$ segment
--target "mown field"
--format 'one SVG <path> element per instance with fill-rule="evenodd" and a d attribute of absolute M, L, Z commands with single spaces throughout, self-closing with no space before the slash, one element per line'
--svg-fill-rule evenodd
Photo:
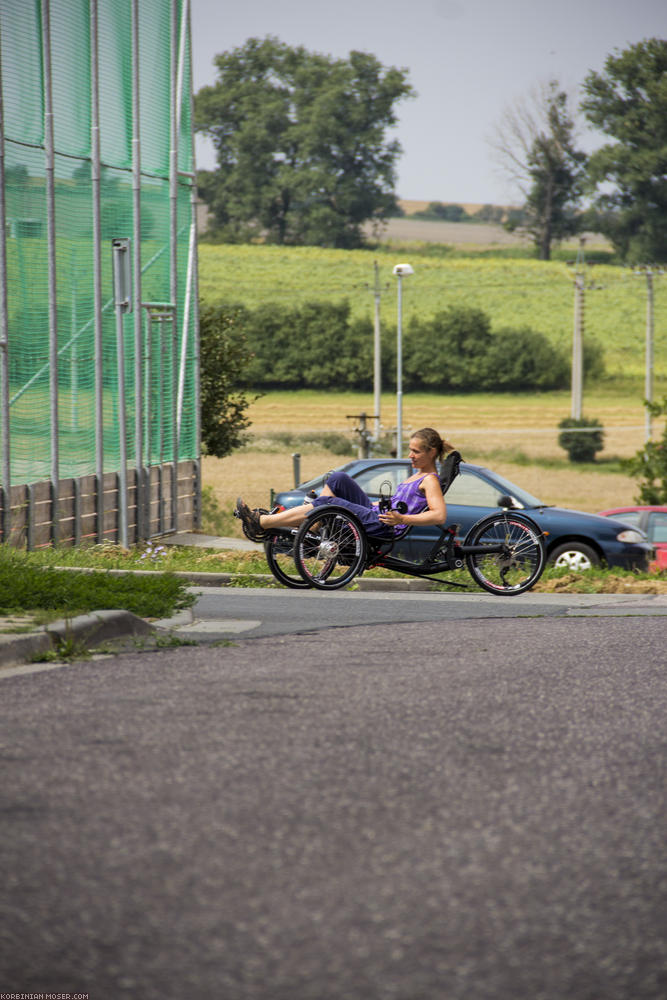
<path fill-rule="evenodd" d="M 201 244 L 199 248 L 200 293 L 205 302 L 232 301 L 254 306 L 269 302 L 292 304 L 311 300 L 338 301 L 348 299 L 354 316 L 373 316 L 374 260 L 378 261 L 383 292 L 381 310 L 386 328 L 396 326 L 396 281 L 391 274 L 394 264 L 409 259 L 416 272 L 403 282 L 403 313 L 406 324 L 412 315 L 431 316 L 445 307 L 466 305 L 480 308 L 490 316 L 493 328 L 527 326 L 546 334 L 554 344 L 569 353 L 572 335 L 574 291 L 572 266 L 562 260 L 549 262 L 503 256 L 434 255 L 424 244 L 413 248 L 347 251 L 307 247 L 243 246 Z M 646 280 L 632 269 L 603 264 L 586 267 L 585 335 L 597 339 L 604 347 L 607 373 L 611 376 L 642 377 L 645 369 Z M 657 377 L 667 372 L 667 284 L 663 274 L 655 278 L 654 297 L 655 322 L 654 367 Z"/>

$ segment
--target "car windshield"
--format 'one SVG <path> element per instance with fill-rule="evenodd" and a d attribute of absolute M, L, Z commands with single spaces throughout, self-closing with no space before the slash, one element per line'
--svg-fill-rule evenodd
<path fill-rule="evenodd" d="M 494 472 L 493 477 L 503 488 L 507 493 L 520 503 L 523 507 L 540 507 L 547 506 L 542 501 L 504 477 Z"/>

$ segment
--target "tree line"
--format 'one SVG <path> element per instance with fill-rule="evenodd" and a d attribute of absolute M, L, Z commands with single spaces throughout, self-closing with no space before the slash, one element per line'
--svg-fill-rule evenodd
<path fill-rule="evenodd" d="M 217 170 L 198 172 L 199 191 L 211 210 L 218 238 L 231 242 L 262 240 L 282 244 L 319 245 L 346 248 L 364 245 L 363 226 L 396 214 L 395 169 L 401 146 L 386 133 L 396 122 L 396 103 L 414 96 L 406 70 L 383 66 L 373 55 L 353 51 L 346 60 L 289 47 L 273 37 L 254 39 L 216 57 L 218 82 L 197 92 L 195 106 L 195 129 L 211 138 L 216 151 Z M 607 235 L 622 262 L 663 262 L 667 254 L 667 40 L 651 38 L 608 56 L 602 72 L 590 72 L 584 80 L 580 114 L 607 141 L 589 156 L 578 147 L 576 112 L 556 79 L 505 113 L 498 126 L 492 150 L 522 194 L 521 215 L 508 221 L 531 235 L 539 258 L 549 259 L 553 243 L 588 228 Z"/>
<path fill-rule="evenodd" d="M 267 303 L 253 309 L 237 303 L 222 303 L 215 306 L 202 305 L 200 315 L 201 359 L 202 436 L 208 451 L 221 456 L 240 444 L 246 424 L 244 413 L 253 392 L 307 388 L 329 391 L 373 391 L 373 327 L 370 319 L 351 317 L 349 302 L 307 302 L 297 306 Z M 568 388 L 570 378 L 570 359 L 541 333 L 528 327 L 492 329 L 490 318 L 480 308 L 450 307 L 429 318 L 411 318 L 404 328 L 402 359 L 403 390 L 416 392 L 529 391 Z M 396 330 L 387 324 L 382 330 L 382 382 L 384 391 L 396 390 Z M 599 377 L 604 371 L 603 352 L 598 342 L 588 337 L 585 348 L 584 369 L 587 377 Z"/>

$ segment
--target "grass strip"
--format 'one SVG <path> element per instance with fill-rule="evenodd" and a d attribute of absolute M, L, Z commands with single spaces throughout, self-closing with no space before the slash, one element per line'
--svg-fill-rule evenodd
<path fill-rule="evenodd" d="M 162 618 L 191 605 L 195 598 L 187 592 L 186 583 L 169 573 L 150 575 L 113 577 L 103 572 L 79 574 L 42 565 L 32 553 L 18 552 L 3 545 L 0 549 L 0 612 L 6 614 L 18 611 L 49 610 L 61 612 L 65 617 L 97 610 L 110 609 L 126 610 L 144 618 Z"/>
<path fill-rule="evenodd" d="M 128 549 L 109 543 L 75 548 L 48 549 L 27 553 L 0 547 L 0 569 L 13 560 L 15 565 L 30 565 L 36 570 L 59 565 L 101 570 L 120 569 L 149 569 L 154 571 L 155 580 L 171 581 L 170 586 L 175 587 L 179 582 L 168 574 L 178 572 L 209 572 L 234 575 L 233 586 L 255 587 L 279 585 L 272 583 L 263 551 L 251 552 L 182 546 L 149 546 L 151 554 L 146 558 L 147 547 L 133 547 Z M 572 593 L 667 593 L 667 572 L 640 573 L 615 569 L 597 568 L 581 573 L 548 567 L 534 588 L 535 592 Z M 147 589 L 153 581 L 153 576 L 111 578 L 102 571 L 99 575 L 110 586 L 120 586 L 122 580 L 129 588 L 129 581 L 134 580 L 139 590 L 141 583 Z M 464 584 L 467 589 L 478 590 L 466 570 L 443 575 L 440 582 L 445 585 L 449 582 Z M 406 578 L 404 574 L 382 569 L 366 571 L 363 578 Z M 188 607 L 192 602 L 189 595 L 179 590 L 174 608 Z M 88 590 L 88 582 L 99 574 L 88 574 L 78 583 L 82 591 Z M 125 604 L 98 604 L 93 607 L 124 607 L 135 610 Z M 3 608 L 10 608 L 3 588 L 0 598 Z M 63 572 L 60 576 L 77 577 L 70 572 Z M 156 617 L 166 617 L 160 612 Z M 22 606 L 14 605 L 12 610 Z"/>

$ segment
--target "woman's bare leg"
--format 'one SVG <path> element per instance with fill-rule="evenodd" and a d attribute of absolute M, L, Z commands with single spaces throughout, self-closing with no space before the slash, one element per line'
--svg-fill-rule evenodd
<path fill-rule="evenodd" d="M 297 526 L 302 523 L 313 508 L 313 504 L 306 503 L 297 507 L 289 508 L 275 514 L 265 514 L 260 516 L 260 524 L 263 529 L 274 527 L 292 527 Z M 336 496 L 325 483 L 320 495 L 330 496 Z"/>
<path fill-rule="evenodd" d="M 260 516 L 260 524 L 262 528 L 279 527 L 293 527 L 302 523 L 313 508 L 313 504 L 306 503 L 297 507 L 287 509 L 276 514 L 266 514 Z M 335 495 L 326 483 L 321 490 L 321 495 L 325 496 L 334 497 Z"/>
<path fill-rule="evenodd" d="M 283 527 L 294 527 L 300 525 L 313 508 L 313 504 L 307 503 L 297 507 L 289 508 L 274 514 L 262 514 L 259 519 L 261 528 L 265 529 Z"/>

